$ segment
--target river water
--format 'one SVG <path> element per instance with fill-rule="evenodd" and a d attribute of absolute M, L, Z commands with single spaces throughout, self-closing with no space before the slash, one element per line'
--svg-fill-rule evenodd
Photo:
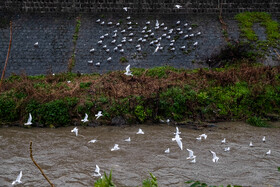
<path fill-rule="evenodd" d="M 226 123 L 219 123 L 214 127 L 197 130 L 179 127 L 183 144 L 183 151 L 178 147 L 177 143 L 170 140 L 174 137 L 175 127 L 166 125 L 142 125 L 119 127 L 78 127 L 79 131 L 78 136 L 70 132 L 74 127 L 69 127 L 53 129 L 41 128 L 33 128 L 29 129 L 16 127 L 0 128 L 0 186 L 10 186 L 21 170 L 23 173 L 21 186 L 48 186 L 48 184 L 30 159 L 29 150 L 30 141 L 33 141 L 33 157 L 53 183 L 57 186 L 92 186 L 97 179 L 93 175 L 96 163 L 100 167 L 101 173 L 108 172 L 112 169 L 113 181 L 118 186 L 141 186 L 142 180 L 148 178 L 151 171 L 157 178 L 160 186 L 187 186 L 183 181 L 192 180 L 199 180 L 212 185 L 231 184 L 247 186 L 280 186 L 280 172 L 276 170 L 280 165 L 280 123 L 275 123 L 276 128 L 261 128 L 253 127 L 241 122 L 230 122 Z M 188 155 L 187 148 L 193 150 L 196 156 L 196 163 L 192 163 L 186 159 Z M 219 159 L 218 163 L 213 163 L 210 150 L 216 152 Z M 205 132 L 208 136 L 206 140 L 199 141 L 195 138 Z M 114 144 L 119 144 L 120 150 L 111 152 Z M 135 134 L 140 127 L 146 134 L 140 135 Z M 230 152 L 224 152 L 224 147 L 231 147 Z M 99 140 L 95 143 L 88 143 L 91 139 Z M 266 143 L 262 142 L 262 136 L 266 136 Z M 131 137 L 131 142 L 124 141 L 127 137 Z M 222 138 L 226 138 L 226 144 L 221 143 Z M 167 148 L 171 148 L 169 154 L 164 152 Z M 272 155 L 265 155 L 270 148 Z M 248 147 L 251 140 L 254 147 Z"/>

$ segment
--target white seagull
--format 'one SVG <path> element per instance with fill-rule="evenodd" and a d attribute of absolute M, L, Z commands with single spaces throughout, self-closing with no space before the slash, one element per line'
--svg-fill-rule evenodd
<path fill-rule="evenodd" d="M 130 137 L 126 139 L 123 141 L 130 142 L 131 140 L 131 138 Z"/>
<path fill-rule="evenodd" d="M 173 134 L 177 135 L 178 133 L 178 135 L 182 133 L 180 132 L 178 127 L 176 127 L 176 132 Z M 169 118 L 166 122 L 168 123 L 169 121 L 168 122 Z"/>
<path fill-rule="evenodd" d="M 128 76 L 133 76 L 131 71 L 130 70 L 130 63 L 126 68 L 126 72 L 124 74 Z"/>
<path fill-rule="evenodd" d="M 78 135 L 78 128 L 76 127 L 72 130 L 70 131 L 73 132 L 74 132 L 77 137 Z"/>
<path fill-rule="evenodd" d="M 180 138 L 179 134 L 176 134 L 174 139 L 173 137 L 172 140 L 172 141 L 176 141 L 181 150 L 183 150 L 183 147 L 181 139 L 183 138 Z"/>
<path fill-rule="evenodd" d="M 157 46 L 153 54 L 155 54 L 158 50 L 160 46 L 160 43 L 159 43 L 155 46 Z"/>
<path fill-rule="evenodd" d="M 93 175 L 94 176 L 96 177 L 101 176 L 100 171 L 100 169 L 98 165 L 96 165 L 96 167 L 95 171 Z"/>
<path fill-rule="evenodd" d="M 271 150 L 270 149 L 267 153 L 266 151 L 266 155 L 270 155 L 271 154 Z"/>
<path fill-rule="evenodd" d="M 32 123 L 32 118 L 31 113 L 29 113 L 29 117 L 27 123 L 24 123 L 24 125 L 31 125 Z"/>
<path fill-rule="evenodd" d="M 212 152 L 213 157 L 212 161 L 214 162 L 218 162 L 219 158 L 219 157 L 216 156 L 216 153 L 210 150 L 211 154 Z"/>
<path fill-rule="evenodd" d="M 226 143 L 226 138 L 225 138 L 220 142 L 222 143 Z"/>
<path fill-rule="evenodd" d="M 33 45 L 36 47 L 38 47 L 39 43 L 37 42 Z"/>
<path fill-rule="evenodd" d="M 191 163 L 196 163 L 196 156 L 193 156 L 193 161 L 192 159 Z"/>
<path fill-rule="evenodd" d="M 265 142 L 266 141 L 266 137 L 264 136 L 263 135 L 262 141 Z"/>
<path fill-rule="evenodd" d="M 195 46 L 199 45 L 198 44 L 198 42 L 196 42 L 192 45 Z"/>
<path fill-rule="evenodd" d="M 95 139 L 91 140 L 87 143 L 94 143 L 98 141 Z"/>
<path fill-rule="evenodd" d="M 95 115 L 97 120 L 99 118 L 102 116 L 103 116 L 102 111 L 97 111 L 99 112 Z"/>
<path fill-rule="evenodd" d="M 21 179 L 22 177 L 22 172 L 21 170 L 15 181 L 12 182 L 12 185 L 14 185 L 22 183 Z"/>
<path fill-rule="evenodd" d="M 128 11 L 129 7 L 123 7 L 123 10 Z"/>
<path fill-rule="evenodd" d="M 179 9 L 183 7 L 180 5 L 175 5 L 175 8 Z"/>
<path fill-rule="evenodd" d="M 169 148 L 165 150 L 165 153 L 170 153 L 170 149 Z"/>
<path fill-rule="evenodd" d="M 112 147 L 111 151 L 115 151 L 120 149 L 118 144 L 115 144 L 113 148 Z"/>
<path fill-rule="evenodd" d="M 253 147 L 252 140 L 249 144 L 250 147 Z"/>
<path fill-rule="evenodd" d="M 230 147 L 226 147 L 224 150 L 225 152 L 229 152 L 230 151 Z"/>
<path fill-rule="evenodd" d="M 92 53 L 96 50 L 93 48 L 91 50 L 90 48 L 90 53 Z"/>
<path fill-rule="evenodd" d="M 189 157 L 185 158 L 188 159 L 194 159 L 195 157 L 192 150 L 188 149 L 187 150 L 189 153 Z"/>
<path fill-rule="evenodd" d="M 80 120 L 83 122 L 84 122 L 84 123 L 89 121 L 88 118 L 88 114 L 86 112 L 85 115 L 84 119 Z"/>
<path fill-rule="evenodd" d="M 139 128 L 138 132 L 135 134 L 144 134 L 144 131 L 143 133 L 142 129 Z"/>

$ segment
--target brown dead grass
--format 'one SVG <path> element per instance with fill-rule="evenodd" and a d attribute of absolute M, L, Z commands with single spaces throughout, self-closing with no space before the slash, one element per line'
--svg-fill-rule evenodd
<path fill-rule="evenodd" d="M 96 97 L 102 95 L 117 99 L 127 97 L 133 95 L 142 96 L 146 98 L 149 98 L 173 86 L 183 87 L 187 84 L 192 86 L 197 91 L 212 86 L 225 86 L 233 84 L 240 81 L 244 81 L 249 84 L 274 85 L 276 82 L 275 77 L 280 74 L 280 67 L 254 66 L 244 64 L 239 67 L 221 71 L 199 69 L 199 71 L 195 73 L 191 71 L 177 72 L 169 70 L 166 71 L 167 76 L 164 78 L 156 78 L 146 75 L 147 70 L 140 76 L 133 76 L 133 77 L 124 75 L 123 72 L 113 72 L 108 74 L 76 77 L 74 77 L 71 83 L 67 83 L 67 79 L 62 75 L 55 75 L 57 76 L 48 75 L 45 79 L 39 80 L 33 80 L 23 74 L 20 81 L 16 80 L 12 82 L 7 81 L 3 84 L 2 93 L 13 89 L 16 92 L 22 92 L 28 95 L 27 99 L 34 99 L 42 102 L 46 102 L 57 99 L 61 99 L 67 97 L 76 97 L 82 99 L 88 97 Z M 89 89 L 80 89 L 80 82 L 90 82 L 92 83 Z M 37 84 L 47 85 L 44 87 L 33 87 Z"/>

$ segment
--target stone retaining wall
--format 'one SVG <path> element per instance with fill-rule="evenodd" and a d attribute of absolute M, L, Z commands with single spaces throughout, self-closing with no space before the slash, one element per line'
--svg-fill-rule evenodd
<path fill-rule="evenodd" d="M 155 12 L 166 13 L 219 13 L 221 6 L 224 13 L 234 13 L 246 11 L 263 11 L 276 13 L 280 13 L 280 0 L 1 0 L 0 5 L 0 11 L 25 12 L 52 12 L 83 13 L 114 12 L 118 12 L 123 11 L 123 7 L 129 7 L 128 12 L 133 13 Z M 175 8 L 176 4 L 183 6 L 179 9 Z"/>

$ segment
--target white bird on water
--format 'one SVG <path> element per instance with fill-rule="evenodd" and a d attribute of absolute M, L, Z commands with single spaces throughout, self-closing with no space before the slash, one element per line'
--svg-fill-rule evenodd
<path fill-rule="evenodd" d="M 113 148 L 112 147 L 111 151 L 115 151 L 120 149 L 118 144 L 115 144 Z"/>
<path fill-rule="evenodd" d="M 77 137 L 78 135 L 78 128 L 76 127 L 72 130 L 70 131 L 73 132 L 74 132 Z"/>
<path fill-rule="evenodd" d="M 196 163 L 196 156 L 194 156 L 192 161 L 190 162 L 192 163 Z"/>
<path fill-rule="evenodd" d="M 270 155 L 271 154 L 271 150 L 270 149 L 267 153 L 266 151 L 266 155 Z"/>
<path fill-rule="evenodd" d="M 165 153 L 170 153 L 170 149 L 169 148 L 165 150 Z"/>
<path fill-rule="evenodd" d="M 21 179 L 22 177 L 22 172 L 21 170 L 15 181 L 12 182 L 12 185 L 14 185 L 22 183 Z"/>
<path fill-rule="evenodd" d="M 99 118 L 102 116 L 103 116 L 102 111 L 97 111 L 99 112 L 95 115 L 97 120 Z"/>
<path fill-rule="evenodd" d="M 226 138 L 225 138 L 220 142 L 222 143 L 226 143 Z"/>
<path fill-rule="evenodd" d="M 38 47 L 39 43 L 37 42 L 33 45 L 36 47 Z"/>
<path fill-rule="evenodd" d="M 130 137 L 126 139 L 123 141 L 130 142 L 131 140 L 131 138 Z"/>
<path fill-rule="evenodd" d="M 130 63 L 126 68 L 126 72 L 124 74 L 128 76 L 133 76 L 131 71 L 130 70 Z"/>
<path fill-rule="evenodd" d="M 160 46 L 160 43 L 159 43 L 155 46 L 157 46 L 153 54 L 155 54 L 158 50 Z"/>
<path fill-rule="evenodd" d="M 27 123 L 24 123 L 24 125 L 31 125 L 32 123 L 32 118 L 31 113 L 29 113 L 29 117 Z"/>
<path fill-rule="evenodd" d="M 84 123 L 89 121 L 88 118 L 88 114 L 86 112 L 85 115 L 84 119 L 80 120 L 83 122 L 84 122 Z"/>
<path fill-rule="evenodd" d="M 226 147 L 224 150 L 225 152 L 229 152 L 230 151 L 230 147 Z"/>
<path fill-rule="evenodd" d="M 93 48 L 91 50 L 90 48 L 90 53 L 92 53 L 96 50 Z"/>
<path fill-rule="evenodd" d="M 218 162 L 219 158 L 219 157 L 216 156 L 216 153 L 210 150 L 211 154 L 212 152 L 213 157 L 212 161 L 214 162 Z"/>
<path fill-rule="evenodd" d="M 123 10 L 128 11 L 129 7 L 123 7 Z"/>
<path fill-rule="evenodd" d="M 188 159 L 194 159 L 195 157 L 192 150 L 188 149 L 187 150 L 189 153 L 189 157 L 185 158 Z"/>
<path fill-rule="evenodd" d="M 94 173 L 93 176 L 97 177 L 101 176 L 100 171 L 100 169 L 98 165 L 96 165 L 96 168 Z"/>
<path fill-rule="evenodd" d="M 176 141 L 181 150 L 183 150 L 183 147 L 181 139 L 183 138 L 180 138 L 179 134 L 176 134 L 174 139 L 173 137 L 172 140 L 172 141 Z"/>
<path fill-rule="evenodd" d="M 87 143 L 94 143 L 98 141 L 95 139 L 91 140 Z"/>
<path fill-rule="evenodd" d="M 180 5 L 175 5 L 175 8 L 179 9 L 183 7 Z"/>
<path fill-rule="evenodd" d="M 249 144 L 250 147 L 254 147 L 253 146 L 252 140 Z"/>
<path fill-rule="evenodd" d="M 138 132 L 135 134 L 144 134 L 144 131 L 143 133 L 142 129 L 139 128 Z"/>
<path fill-rule="evenodd" d="M 263 135 L 262 141 L 265 142 L 266 141 L 266 137 L 264 136 Z"/>

